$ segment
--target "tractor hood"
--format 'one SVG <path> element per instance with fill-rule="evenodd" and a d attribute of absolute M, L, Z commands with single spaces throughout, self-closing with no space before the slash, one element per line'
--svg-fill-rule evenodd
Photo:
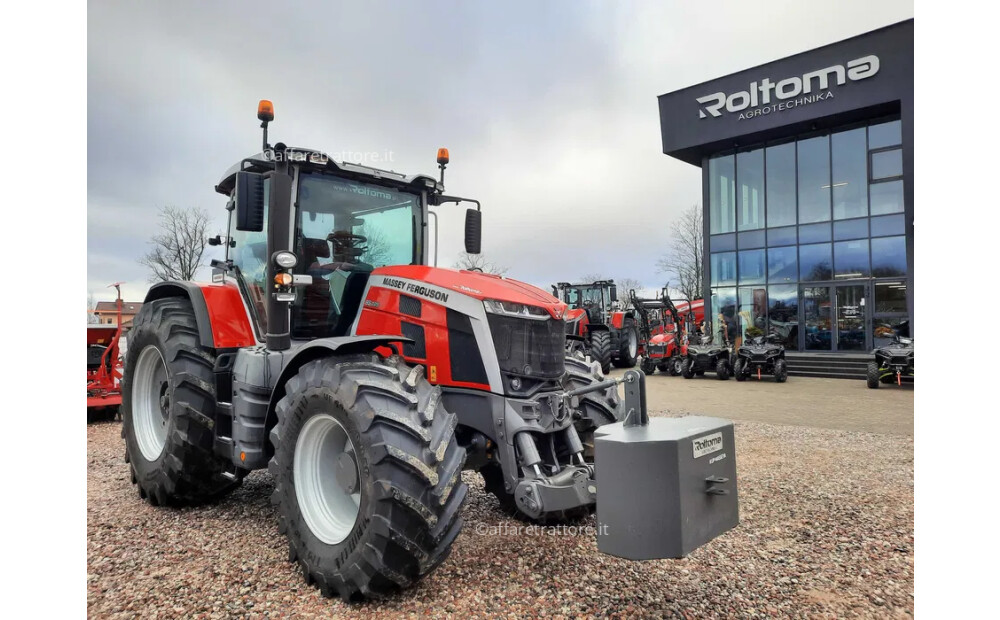
<path fill-rule="evenodd" d="M 525 283 L 495 275 L 478 272 L 416 265 L 378 267 L 371 274 L 391 278 L 399 278 L 421 282 L 441 288 L 451 290 L 481 300 L 489 299 L 543 308 L 554 318 L 562 320 L 567 309 L 567 305 L 544 290 Z"/>

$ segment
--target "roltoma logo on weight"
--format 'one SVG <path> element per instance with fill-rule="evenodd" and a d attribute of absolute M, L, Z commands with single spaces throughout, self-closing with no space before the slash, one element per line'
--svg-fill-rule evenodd
<path fill-rule="evenodd" d="M 730 94 L 719 92 L 697 98 L 697 103 L 704 105 L 699 110 L 699 118 L 720 117 L 724 112 L 739 113 L 739 121 L 832 98 L 831 83 L 840 86 L 849 81 L 859 81 L 874 76 L 879 70 L 879 59 L 875 54 L 848 61 L 846 65 L 835 65 L 775 82 L 768 78 L 751 82 L 748 89 Z"/>

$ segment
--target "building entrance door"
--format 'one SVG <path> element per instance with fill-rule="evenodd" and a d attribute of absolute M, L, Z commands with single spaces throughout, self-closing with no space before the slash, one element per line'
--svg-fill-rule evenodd
<path fill-rule="evenodd" d="M 823 284 L 802 287 L 803 335 L 801 344 L 804 351 L 831 352 L 866 351 L 870 349 L 868 330 L 870 324 L 867 311 L 867 284 Z"/>

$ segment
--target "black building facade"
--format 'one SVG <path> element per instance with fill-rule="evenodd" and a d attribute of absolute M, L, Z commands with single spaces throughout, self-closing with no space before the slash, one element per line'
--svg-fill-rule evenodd
<path fill-rule="evenodd" d="M 895 334 L 913 336 L 913 20 L 907 21 L 658 97 L 664 154 L 701 167 L 703 178 L 705 300 L 710 300 L 714 333 L 724 323 L 732 342 L 752 325 L 781 336 L 788 350 L 827 353 L 869 351 Z"/>

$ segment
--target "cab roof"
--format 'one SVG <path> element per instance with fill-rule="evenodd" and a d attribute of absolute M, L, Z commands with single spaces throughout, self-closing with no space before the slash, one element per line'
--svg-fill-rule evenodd
<path fill-rule="evenodd" d="M 292 164 L 303 164 L 317 170 L 335 171 L 358 180 L 391 185 L 404 188 L 428 189 L 432 191 L 443 192 L 445 187 L 431 176 L 421 174 L 409 175 L 348 162 L 337 162 L 321 151 L 296 147 L 287 147 L 284 152 Z M 225 173 L 215 189 L 218 193 L 229 195 L 234 188 L 236 173 L 242 171 L 262 172 L 274 169 L 274 151 L 263 151 L 246 158 L 230 167 Z"/>

